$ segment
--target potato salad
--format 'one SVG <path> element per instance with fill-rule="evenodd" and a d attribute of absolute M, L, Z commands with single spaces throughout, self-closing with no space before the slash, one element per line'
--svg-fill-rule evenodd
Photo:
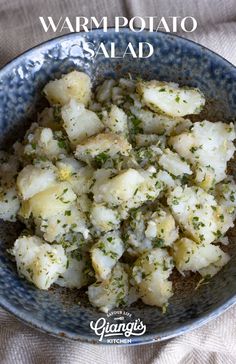
<path fill-rule="evenodd" d="M 58 79 L 50 81 L 42 90 L 49 106 L 39 111 L 36 119 L 27 131 L 23 140 L 14 144 L 10 153 L 4 151 L 0 152 L 0 218 L 6 221 L 21 221 L 25 227 L 10 251 L 14 257 L 19 275 L 33 284 L 39 289 L 48 290 L 53 284 L 72 289 L 85 288 L 90 303 L 103 313 L 121 306 L 127 306 L 140 299 L 144 304 L 165 308 L 174 292 L 172 285 L 172 273 L 175 269 L 182 275 L 197 274 L 205 280 L 213 276 L 231 259 L 224 246 L 229 243 L 226 233 L 233 226 L 236 213 L 236 186 L 227 166 L 228 161 L 233 158 L 235 147 L 233 142 L 236 137 L 234 124 L 220 121 L 211 122 L 197 116 L 205 106 L 205 97 L 198 88 L 182 87 L 175 83 L 155 80 L 147 81 L 128 77 L 117 80 L 107 79 L 97 87 L 93 87 L 88 74 L 74 70 Z"/>

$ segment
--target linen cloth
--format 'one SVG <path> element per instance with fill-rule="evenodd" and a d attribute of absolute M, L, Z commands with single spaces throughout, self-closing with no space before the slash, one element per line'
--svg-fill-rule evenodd
<path fill-rule="evenodd" d="M 62 16 L 94 16 L 99 17 L 108 16 L 110 27 L 115 16 L 124 16 L 128 17 L 139 16 L 182 16 L 194 16 L 198 22 L 198 27 L 194 33 L 179 32 L 180 35 L 193 39 L 220 54 L 232 63 L 236 65 L 236 0 L 148 0 L 144 1 L 140 0 L 83 0 L 0 0 L 0 66 L 30 47 L 55 36 L 53 32 L 45 33 L 38 19 L 39 16 L 52 16 L 56 19 Z M 162 364 L 197 364 L 210 363 L 214 364 L 223 363 L 232 364 L 236 363 L 236 307 L 229 310 L 218 318 L 204 326 L 198 329 L 166 342 L 134 347 L 100 346 L 58 339 L 30 328 L 0 308 L 0 364 L 39 364 L 47 362 L 51 364 L 78 363 L 88 364 L 92 363 L 135 364 L 157 363 Z"/>

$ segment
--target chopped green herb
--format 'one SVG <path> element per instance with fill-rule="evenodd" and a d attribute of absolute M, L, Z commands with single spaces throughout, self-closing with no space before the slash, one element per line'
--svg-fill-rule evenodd
<path fill-rule="evenodd" d="M 58 143 L 59 148 L 66 149 L 66 142 L 63 140 L 59 140 Z"/>
<path fill-rule="evenodd" d="M 164 239 L 160 238 L 157 238 L 153 243 L 153 247 L 156 248 L 160 248 L 164 246 Z"/>
<path fill-rule="evenodd" d="M 103 152 L 99 154 L 95 157 L 95 161 L 99 164 L 103 164 L 107 161 L 109 157 L 108 154 L 107 154 L 104 152 Z"/>

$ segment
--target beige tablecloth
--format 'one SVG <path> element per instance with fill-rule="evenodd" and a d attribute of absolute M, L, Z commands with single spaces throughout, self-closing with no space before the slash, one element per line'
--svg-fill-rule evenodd
<path fill-rule="evenodd" d="M 56 35 L 43 32 L 42 27 L 38 19 L 39 16 L 51 16 L 55 17 L 66 16 L 109 16 L 109 25 L 113 25 L 114 16 L 124 16 L 131 17 L 136 15 L 145 16 L 194 16 L 198 22 L 198 28 L 194 33 L 182 34 L 212 49 L 236 65 L 236 0 L 125 0 L 121 1 L 111 0 L 0 0 L 0 67 L 21 52 L 34 45 Z M 0 309 L 0 364 L 38 364 L 47 362 L 51 364 L 74 363 L 111 363 L 115 364 L 130 363 L 138 364 L 155 363 L 161 364 L 222 363 L 232 364 L 236 363 L 236 307 L 235 307 L 204 327 L 164 343 L 134 347 L 106 347 L 73 342 L 63 341 L 38 332 L 21 323 L 12 316 Z"/>

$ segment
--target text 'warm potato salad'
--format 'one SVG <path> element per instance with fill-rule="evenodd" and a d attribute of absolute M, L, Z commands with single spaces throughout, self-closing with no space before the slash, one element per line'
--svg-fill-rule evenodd
<path fill-rule="evenodd" d="M 189 271 L 198 273 L 204 278 L 214 276 L 231 258 L 222 248 L 228 241 L 225 235 L 234 222 L 236 206 L 236 186 L 232 176 L 227 175 L 227 162 L 233 157 L 235 132 L 233 123 L 213 122 L 200 120 L 193 123 L 187 116 L 200 113 L 205 103 L 204 95 L 197 88 L 181 87 L 175 83 L 126 79 L 106 80 L 92 92 L 90 78 L 85 73 L 74 71 L 57 80 L 51 81 L 44 87 L 43 93 L 51 105 L 39 113 L 37 122 L 32 123 L 23 141 L 14 143 L 12 155 L 1 151 L 1 181 L 0 218 L 7 221 L 21 220 L 27 227 L 15 242 L 11 252 L 14 256 L 19 274 L 40 289 L 46 290 L 53 284 L 71 288 L 87 287 L 88 298 L 92 305 L 105 312 L 121 305 L 127 306 L 140 298 L 147 305 L 165 307 L 173 293 L 171 274 L 175 268 L 183 275 Z"/>

